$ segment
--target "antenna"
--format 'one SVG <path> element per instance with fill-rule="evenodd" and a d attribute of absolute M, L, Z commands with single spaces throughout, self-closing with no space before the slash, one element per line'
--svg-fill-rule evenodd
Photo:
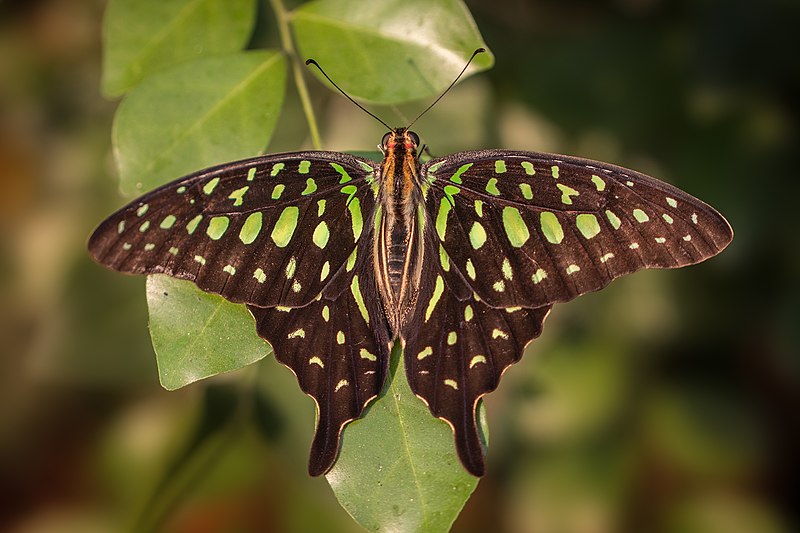
<path fill-rule="evenodd" d="M 458 75 L 448 87 L 443 91 L 439 97 L 435 100 L 411 122 L 406 129 L 410 129 L 413 124 L 426 113 L 447 94 L 462 76 L 465 72 L 473 60 L 479 53 L 484 53 L 486 50 L 482 47 L 476 49 Z"/>
<path fill-rule="evenodd" d="M 408 129 L 415 123 L 448 93 L 463 75 L 473 60 L 478 54 L 486 52 L 485 48 L 481 47 L 476 49 L 460 72 L 449 86 L 424 110 L 405 128 Z M 317 62 L 310 58 L 305 61 L 306 66 L 311 65 L 315 66 L 330 83 L 345 97 L 363 111 L 385 126 L 389 131 L 396 131 L 391 127 L 385 122 L 377 116 L 368 110 L 351 97 L 332 80 Z"/>
<path fill-rule="evenodd" d="M 349 100 L 359 108 L 385 126 L 390 132 L 395 130 L 391 127 L 378 117 L 360 104 L 351 97 L 343 90 L 329 77 L 318 63 L 313 59 L 307 59 L 305 63 L 307 65 L 314 65 L 333 86 Z"/>

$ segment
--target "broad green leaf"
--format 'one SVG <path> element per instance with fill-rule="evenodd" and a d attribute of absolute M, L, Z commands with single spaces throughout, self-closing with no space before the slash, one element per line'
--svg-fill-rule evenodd
<path fill-rule="evenodd" d="M 120 190 L 127 195 L 138 194 L 193 171 L 209 166 L 256 155 L 268 144 L 281 109 L 285 93 L 286 61 L 282 54 L 270 51 L 246 52 L 187 63 L 167 72 L 147 79 L 126 97 L 117 110 L 112 130 L 112 140 L 120 175 Z"/>
<path fill-rule="evenodd" d="M 438 95 L 452 82 L 474 50 L 486 46 L 466 6 L 459 0 L 396 0 L 379 2 L 368 0 L 325 0 L 307 4 L 292 12 L 292 22 L 297 42 L 303 58 L 315 58 L 339 85 L 354 98 L 376 103 L 393 104 Z M 470 68 L 474 71 L 489 68 L 493 63 L 491 52 L 477 56 Z"/>
<path fill-rule="evenodd" d="M 218 296 L 203 292 L 190 282 L 163 276 L 148 276 L 147 281 L 147 297 L 150 315 L 150 331 L 157 359 L 161 384 L 166 389 L 173 390 L 204 378 L 243 367 L 258 360 L 272 352 L 271 347 L 256 334 L 255 323 L 245 306 L 231 303 Z"/>
<path fill-rule="evenodd" d="M 343 432 L 342 447 L 337 462 L 326 476 L 340 503 L 362 527 L 370 531 L 416 532 L 421 531 L 448 531 L 479 481 L 465 471 L 456 454 L 453 433 L 447 423 L 433 417 L 425 404 L 413 394 L 407 383 L 402 359 L 397 344 L 392 356 L 389 388 L 369 408 L 364 417 L 349 424 Z M 485 433 L 485 420 L 481 415 L 481 423 Z"/>
<path fill-rule="evenodd" d="M 255 22 L 255 0 L 110 0 L 104 19 L 104 57 L 102 89 L 107 96 L 118 96 L 128 91 L 150 75 L 184 62 L 209 56 L 230 53 L 242 49 L 248 40 Z"/>

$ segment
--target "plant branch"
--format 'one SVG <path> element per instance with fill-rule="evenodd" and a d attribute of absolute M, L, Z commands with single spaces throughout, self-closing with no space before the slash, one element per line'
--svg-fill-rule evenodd
<path fill-rule="evenodd" d="M 313 147 L 318 150 L 322 148 L 318 127 L 303 74 L 304 67 L 297 55 L 291 35 L 289 25 L 289 15 L 284 6 L 282 0 L 269 0 L 275 14 L 279 30 L 281 40 L 282 48 L 289 58 L 295 83 L 309 128 Z"/>

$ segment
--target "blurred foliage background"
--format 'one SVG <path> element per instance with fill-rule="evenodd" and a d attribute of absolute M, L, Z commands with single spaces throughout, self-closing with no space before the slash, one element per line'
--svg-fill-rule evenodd
<path fill-rule="evenodd" d="M 494 69 L 464 81 L 415 127 L 436 155 L 491 146 L 568 153 L 625 165 L 665 179 L 712 204 L 728 217 L 737 235 L 728 250 L 706 264 L 678 271 L 639 273 L 554 310 L 542 335 L 487 402 L 492 434 L 488 471 L 454 526 L 454 531 L 587 532 L 645 531 L 686 532 L 785 532 L 799 526 L 797 515 L 800 383 L 800 223 L 796 213 L 800 72 L 796 42 L 800 5 L 788 0 L 661 0 L 569 1 L 477 0 L 466 2 L 497 61 Z M 272 360 L 171 393 L 160 388 L 149 338 L 142 279 L 114 275 L 91 263 L 83 247 L 92 227 L 123 202 L 117 193 L 109 131 L 116 104 L 100 97 L 101 23 L 105 2 L 98 0 L 5 0 L 0 11 L 0 531 L 116 531 L 129 526 L 167 473 L 181 471 L 183 478 L 158 504 L 167 531 L 359 531 L 337 503 L 324 479 L 308 479 L 304 467 L 313 424 L 313 404 L 297 388 L 291 374 Z M 384 132 L 349 103 L 309 78 L 326 149 L 370 149 Z M 217 429 L 237 413 L 237 382 L 256 381 L 265 373 L 283 374 L 285 386 L 261 392 L 259 428 Z M 291 89 L 269 152 L 310 147 L 299 102 Z M 278 45 L 270 11 L 264 10 L 252 44 L 257 47 Z M 428 103 L 421 103 L 378 112 L 398 125 Z M 207 434 L 215 434 L 199 453 L 192 447 Z"/>

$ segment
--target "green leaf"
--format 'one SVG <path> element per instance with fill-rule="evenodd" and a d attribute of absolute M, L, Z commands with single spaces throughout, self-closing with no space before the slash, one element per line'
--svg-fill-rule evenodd
<path fill-rule="evenodd" d="M 187 63 L 167 72 L 147 79 L 128 95 L 117 110 L 112 131 L 112 139 L 120 175 L 120 190 L 127 195 L 140 194 L 167 181 L 208 166 L 255 155 L 265 148 L 271 137 L 284 100 L 287 65 L 283 55 L 272 51 L 246 52 Z"/>
<path fill-rule="evenodd" d="M 358 0 L 328 0 L 308 3 L 292 13 L 293 28 L 302 57 L 316 59 L 336 82 L 354 98 L 376 103 L 393 104 L 438 95 L 452 82 L 474 50 L 486 46 L 466 6 L 459 0 L 397 0 L 381 2 Z M 476 56 L 470 71 L 487 69 L 494 63 L 490 52 Z"/>
<path fill-rule="evenodd" d="M 271 347 L 256 334 L 254 321 L 245 306 L 231 303 L 218 296 L 203 292 L 190 282 L 163 276 L 148 276 L 147 281 L 147 297 L 150 315 L 150 332 L 157 358 L 160 380 L 163 387 L 169 390 L 177 389 L 198 380 L 224 372 L 235 370 L 261 359 L 272 352 Z"/>
<path fill-rule="evenodd" d="M 111 0 L 104 16 L 104 57 L 102 89 L 107 96 L 117 96 L 126 92 L 151 75 L 183 62 L 207 56 L 230 53 L 242 49 L 248 40 L 255 22 L 255 0 Z"/>
<path fill-rule="evenodd" d="M 364 417 L 349 424 L 344 431 L 340 455 L 333 468 L 326 476 L 340 503 L 361 526 L 370 531 L 448 531 L 479 480 L 465 471 L 456 454 L 452 429 L 446 423 L 432 416 L 426 405 L 413 394 L 407 383 L 402 358 L 398 356 L 399 344 L 393 349 L 389 388 L 371 405 Z M 482 427 L 486 435 L 485 418 L 481 416 Z"/>

